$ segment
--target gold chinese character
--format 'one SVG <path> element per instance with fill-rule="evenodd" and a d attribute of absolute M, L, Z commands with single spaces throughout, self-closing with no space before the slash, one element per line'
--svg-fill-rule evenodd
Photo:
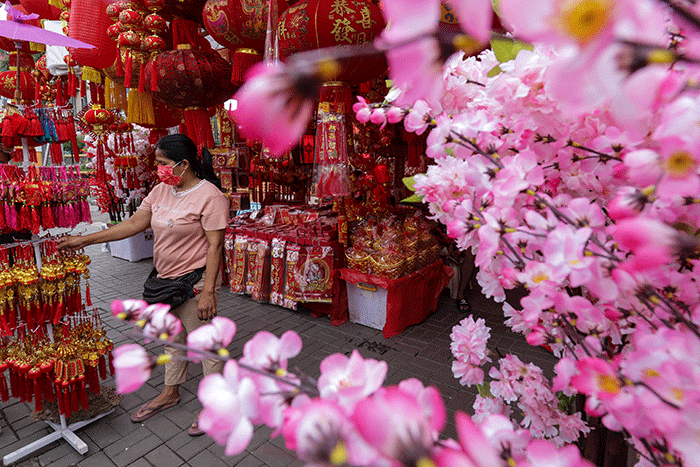
<path fill-rule="evenodd" d="M 371 13 L 368 7 L 365 6 L 360 10 L 361 18 L 355 22 L 359 24 L 365 29 L 370 29 L 374 23 L 376 25 L 376 21 L 371 19 Z"/>
<path fill-rule="evenodd" d="M 334 36 L 336 42 L 347 42 L 352 44 L 353 40 L 350 38 L 350 34 L 354 33 L 357 31 L 350 25 L 350 21 L 347 17 L 342 19 L 336 19 L 334 23 L 334 27 L 331 32 Z"/>
<path fill-rule="evenodd" d="M 336 15 L 343 16 L 351 14 L 355 12 L 348 4 L 348 0 L 335 0 L 332 5 L 331 12 L 330 10 L 330 15 Z"/>

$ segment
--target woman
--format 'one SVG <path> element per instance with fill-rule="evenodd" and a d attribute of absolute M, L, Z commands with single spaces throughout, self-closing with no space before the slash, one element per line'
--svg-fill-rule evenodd
<path fill-rule="evenodd" d="M 151 227 L 154 233 L 154 266 L 160 279 L 181 277 L 205 266 L 202 278 L 194 287 L 199 294 L 170 311 L 181 320 L 184 330 L 175 338 L 175 342 L 184 344 L 188 333 L 211 320 L 216 314 L 217 289 L 220 282 L 218 275 L 222 260 L 225 229 L 228 222 L 229 200 L 217 187 L 220 182 L 214 173 L 210 154 L 203 148 L 203 161 L 198 160 L 196 144 L 184 134 L 167 135 L 159 140 L 155 148 L 158 175 L 161 181 L 143 201 L 136 213 L 126 220 L 111 228 L 85 236 L 68 236 L 59 240 L 59 247 L 75 250 L 93 244 L 124 239 Z M 165 364 L 165 385 L 161 394 L 141 407 L 131 417 L 132 422 L 141 422 L 166 409 L 180 403 L 179 385 L 186 381 L 187 363 L 184 359 L 185 352 L 166 346 L 166 353 L 177 356 Z M 211 359 L 203 361 L 204 375 L 221 371 L 224 363 Z M 204 433 L 198 427 L 198 415 L 187 432 L 193 436 Z"/>

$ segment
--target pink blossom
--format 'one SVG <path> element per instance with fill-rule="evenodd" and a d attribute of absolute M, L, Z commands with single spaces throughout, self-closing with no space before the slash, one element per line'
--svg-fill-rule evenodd
<path fill-rule="evenodd" d="M 182 331 L 182 326 L 180 320 L 173 315 L 169 313 L 170 305 L 150 305 L 144 312 L 144 316 L 147 316 L 147 321 L 143 329 L 143 334 L 148 338 L 171 341 Z M 152 307 L 152 312 L 147 314 L 148 310 Z"/>
<path fill-rule="evenodd" d="M 448 4 L 455 12 L 459 20 L 459 23 L 467 34 L 475 39 L 480 43 L 484 43 L 488 42 L 490 38 L 493 9 L 491 0 L 448 0 Z"/>
<path fill-rule="evenodd" d="M 433 34 L 437 29 L 440 13 L 440 3 L 436 0 L 410 0 L 406 1 L 398 0 L 389 0 L 382 3 L 382 9 L 387 25 L 381 36 L 382 41 L 391 44 L 396 44 L 408 41 L 419 37 Z"/>
<path fill-rule="evenodd" d="M 371 111 L 370 120 L 373 124 L 381 125 L 381 129 L 386 125 L 387 119 L 385 110 L 382 108 L 376 108 Z"/>
<path fill-rule="evenodd" d="M 302 348 L 302 343 L 301 339 L 297 333 L 293 331 L 287 331 L 279 338 L 267 331 L 260 331 L 253 338 L 246 342 L 243 348 L 243 356 L 239 362 L 261 369 L 276 371 L 279 369 L 286 370 L 288 359 L 297 356 Z"/>
<path fill-rule="evenodd" d="M 639 217 L 620 221 L 615 227 L 613 236 L 621 245 L 632 252 L 633 258 L 628 262 L 630 270 L 642 270 L 671 262 L 672 246 L 677 236 L 676 230 L 659 221 Z"/>
<path fill-rule="evenodd" d="M 579 449 L 574 445 L 557 448 L 549 442 L 542 440 L 533 440 L 526 449 L 528 461 L 534 466 L 569 467 L 593 467 L 591 463 L 581 457 Z"/>
<path fill-rule="evenodd" d="M 198 397 L 204 408 L 199 416 L 199 426 L 219 444 L 225 446 L 225 454 L 231 456 L 242 452 L 249 444 L 253 434 L 253 425 L 249 420 L 257 415 L 256 402 L 259 396 L 251 378 L 241 377 L 236 360 L 229 360 L 224 367 L 223 375 L 215 373 L 206 376 L 202 379 L 198 391 Z"/>
<path fill-rule="evenodd" d="M 308 399 L 301 403 L 296 403 L 284 410 L 284 421 L 282 430 L 287 448 L 296 452 L 299 459 L 311 465 L 328 465 L 330 459 L 330 464 L 339 465 L 348 462 L 352 465 L 364 465 L 376 459 L 379 454 L 365 443 L 354 428 L 346 412 L 334 402 L 323 399 Z"/>
<path fill-rule="evenodd" d="M 492 445 L 481 429 L 474 422 L 469 416 L 462 412 L 456 412 L 455 417 L 459 443 L 461 450 L 447 449 L 440 451 L 436 460 L 437 467 L 467 466 L 465 467 L 486 467 L 501 464 L 501 455 Z M 498 415 L 493 415 L 493 417 L 498 417 Z"/>
<path fill-rule="evenodd" d="M 153 365 L 149 356 L 145 349 L 141 346 L 137 344 L 126 344 L 116 348 L 113 353 L 114 357 L 113 363 L 115 371 L 115 382 L 117 393 L 122 394 L 135 392 L 139 388 L 149 379 Z"/>
<path fill-rule="evenodd" d="M 397 459 L 407 465 L 414 465 L 422 459 L 430 459 L 435 442 L 445 420 L 445 407 L 437 390 L 433 388 L 426 388 L 427 393 L 422 405 L 414 395 L 406 392 L 397 387 L 382 388 L 373 395 L 358 402 L 352 415 L 351 419 L 365 441 L 390 459 Z M 427 415 L 424 404 L 430 404 L 431 409 Z"/>
<path fill-rule="evenodd" d="M 148 305 L 145 301 L 141 300 L 128 299 L 126 300 L 112 300 L 110 308 L 111 306 L 112 315 L 116 318 L 130 322 L 134 322 L 138 320 L 142 312 Z"/>
<path fill-rule="evenodd" d="M 577 367 L 579 373 L 571 377 L 571 385 L 578 391 L 587 395 L 593 395 L 602 400 L 608 400 L 618 395 L 621 390 L 622 384 L 612 364 L 598 358 L 591 357 L 582 359 L 577 362 Z"/>
<path fill-rule="evenodd" d="M 228 355 L 226 348 L 232 340 L 236 331 L 236 325 L 232 320 L 222 317 L 214 317 L 210 323 L 202 326 L 188 334 L 187 339 L 187 343 L 188 347 L 194 350 L 213 352 Z M 201 353 L 188 351 L 188 358 L 197 363 L 202 358 Z"/>
<path fill-rule="evenodd" d="M 350 357 L 341 354 L 334 354 L 325 358 L 320 365 L 321 375 L 318 380 L 318 386 L 321 397 L 336 400 L 346 411 L 351 412 L 356 404 L 362 399 L 367 397 L 375 392 L 382 386 L 388 367 L 387 362 L 370 359 L 363 359 L 359 352 L 355 348 Z"/>
<path fill-rule="evenodd" d="M 411 105 L 418 100 L 423 100 L 433 106 L 437 104 L 443 87 L 439 65 L 439 43 L 434 37 L 426 37 L 387 51 L 387 60 L 389 64 L 389 75 L 393 85 L 402 92 L 393 103 L 398 106 Z"/>
<path fill-rule="evenodd" d="M 505 404 L 502 399 L 493 397 L 482 397 L 481 395 L 477 395 L 473 405 L 474 413 L 471 419 L 477 423 L 481 423 L 489 416 L 495 414 L 502 415 L 506 417 L 510 417 L 512 413 L 511 407 Z"/>
<path fill-rule="evenodd" d="M 269 149 L 272 155 L 279 155 L 296 145 L 304 132 L 311 117 L 316 96 L 313 91 L 305 87 L 297 88 L 301 83 L 300 77 L 305 74 L 282 63 L 269 63 L 265 62 L 257 65 L 249 71 L 249 77 L 234 96 L 238 103 L 236 110 L 230 112 L 242 134 L 247 138 L 260 141 Z"/>
<path fill-rule="evenodd" d="M 353 105 L 353 110 L 359 123 L 365 123 L 370 120 L 371 110 L 367 101 L 361 96 L 357 96 L 358 102 Z"/>

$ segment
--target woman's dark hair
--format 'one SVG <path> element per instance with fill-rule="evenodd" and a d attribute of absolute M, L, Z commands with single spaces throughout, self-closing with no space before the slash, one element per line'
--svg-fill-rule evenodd
<path fill-rule="evenodd" d="M 206 148 L 202 148 L 201 153 L 202 155 L 201 160 L 198 156 L 198 149 L 194 141 L 184 134 L 171 134 L 163 137 L 156 143 L 155 149 L 161 151 L 164 156 L 177 163 L 183 160 L 187 160 L 191 166 L 195 175 L 201 179 L 205 179 L 221 189 L 221 183 L 214 171 L 213 166 L 212 157 L 210 153 Z"/>

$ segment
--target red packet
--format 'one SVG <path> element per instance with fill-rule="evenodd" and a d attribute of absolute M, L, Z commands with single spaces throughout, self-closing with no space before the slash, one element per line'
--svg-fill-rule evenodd
<path fill-rule="evenodd" d="M 285 256 L 286 240 L 282 238 L 273 238 L 271 242 L 271 249 L 270 292 L 270 302 L 279 306 L 284 306 L 285 284 Z"/>
<path fill-rule="evenodd" d="M 233 269 L 230 270 L 231 282 L 231 292 L 240 294 L 245 293 L 246 278 L 247 272 L 247 256 L 248 238 L 245 236 L 240 234 L 235 237 L 234 244 Z"/>

